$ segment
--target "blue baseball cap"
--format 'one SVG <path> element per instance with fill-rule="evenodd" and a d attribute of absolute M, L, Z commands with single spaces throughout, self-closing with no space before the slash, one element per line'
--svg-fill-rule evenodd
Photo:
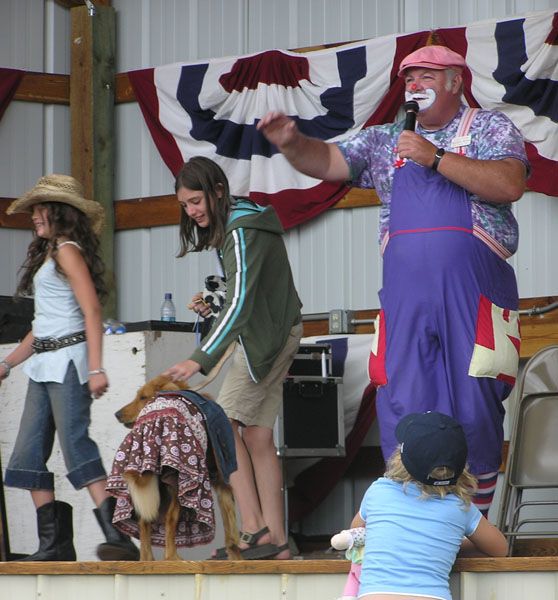
<path fill-rule="evenodd" d="M 401 457 L 403 464 L 411 476 L 416 480 L 424 484 L 438 486 L 454 485 L 465 468 L 468 451 L 464 431 L 460 424 L 452 418 L 439 412 L 427 412 L 425 413 L 414 413 L 404 416 L 396 427 L 395 434 L 401 445 Z M 430 476 L 433 470 L 438 467 L 447 467 L 454 472 L 453 477 L 442 480 L 435 479 Z"/>

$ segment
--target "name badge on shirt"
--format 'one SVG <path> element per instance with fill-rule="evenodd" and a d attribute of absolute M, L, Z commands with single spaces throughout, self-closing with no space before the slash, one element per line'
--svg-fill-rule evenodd
<path fill-rule="evenodd" d="M 459 148 L 467 146 L 471 144 L 471 135 L 467 135 L 463 136 L 458 136 L 454 137 L 451 141 L 451 147 L 454 148 Z"/>

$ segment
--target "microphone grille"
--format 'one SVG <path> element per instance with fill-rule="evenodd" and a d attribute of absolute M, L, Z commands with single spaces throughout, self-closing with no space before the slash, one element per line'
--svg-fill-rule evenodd
<path fill-rule="evenodd" d="M 414 100 L 410 100 L 404 103 L 404 110 L 407 112 L 415 112 L 415 113 L 419 111 L 419 107 L 418 103 Z"/>

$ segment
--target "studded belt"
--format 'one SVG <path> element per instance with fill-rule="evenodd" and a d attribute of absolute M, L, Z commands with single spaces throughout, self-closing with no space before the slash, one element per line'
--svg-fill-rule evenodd
<path fill-rule="evenodd" d="M 35 352 L 39 353 L 57 350 L 63 348 L 83 342 L 86 340 L 86 336 L 85 331 L 82 331 L 74 333 L 58 338 L 51 337 L 43 338 L 35 338 L 32 343 L 32 347 Z"/>

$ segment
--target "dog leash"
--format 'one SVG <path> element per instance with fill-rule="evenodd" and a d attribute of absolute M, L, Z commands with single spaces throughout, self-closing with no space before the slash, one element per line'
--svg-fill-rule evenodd
<path fill-rule="evenodd" d="M 196 347 L 197 346 L 198 348 L 201 344 L 201 332 L 200 317 L 199 313 L 196 313 L 196 319 L 193 328 L 195 336 Z"/>
<path fill-rule="evenodd" d="M 188 389 L 192 391 L 198 391 L 202 389 L 211 383 L 216 377 L 219 373 L 224 364 L 232 354 L 235 348 L 237 342 L 233 341 L 227 348 L 222 356 L 216 364 L 210 371 L 207 375 L 205 379 L 197 385 L 191 386 Z"/>

